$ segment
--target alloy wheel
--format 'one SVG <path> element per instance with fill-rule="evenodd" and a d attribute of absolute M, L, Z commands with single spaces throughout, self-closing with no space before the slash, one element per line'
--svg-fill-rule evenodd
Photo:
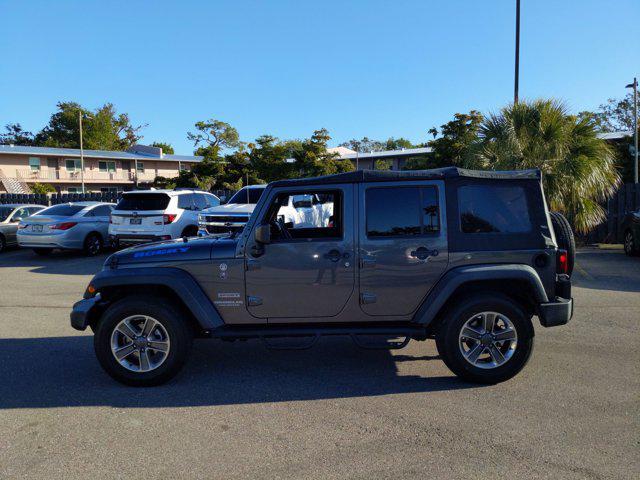
<path fill-rule="evenodd" d="M 497 368 L 507 362 L 515 353 L 518 339 L 516 330 L 510 319 L 504 315 L 496 312 L 482 312 L 473 316 L 466 321 L 460 330 L 459 339 L 459 348 L 465 360 L 475 367 L 485 369 Z"/>
<path fill-rule="evenodd" d="M 164 363 L 170 351 L 170 340 L 167 331 L 162 324 L 150 316 L 142 315 L 133 315 L 124 319 L 117 324 L 111 335 L 111 352 L 120 365 L 128 370 L 139 373 L 148 372 L 156 369 Z"/>

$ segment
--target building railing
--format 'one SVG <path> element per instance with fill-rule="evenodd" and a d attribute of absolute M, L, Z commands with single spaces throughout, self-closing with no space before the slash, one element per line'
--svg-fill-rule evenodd
<path fill-rule="evenodd" d="M 58 181 L 79 182 L 84 178 L 85 181 L 123 182 L 134 182 L 136 174 L 133 172 L 119 170 L 114 172 L 106 172 L 95 170 L 85 170 L 82 177 L 80 170 L 59 170 L 46 168 L 38 170 L 24 169 L 20 169 L 16 170 L 16 177 L 26 182 L 33 181 L 43 182 L 52 181 Z M 146 180 L 144 181 L 153 180 L 156 176 L 154 170 L 147 172 L 138 172 L 137 176 L 139 181 Z"/>

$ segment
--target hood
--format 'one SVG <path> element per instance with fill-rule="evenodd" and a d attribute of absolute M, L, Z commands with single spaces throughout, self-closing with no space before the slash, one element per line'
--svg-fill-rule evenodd
<path fill-rule="evenodd" d="M 209 208 L 202 211 L 201 214 L 221 214 L 244 213 L 251 214 L 255 208 L 257 204 L 237 204 L 226 204 Z"/>
<path fill-rule="evenodd" d="M 225 258 L 234 258 L 238 240 L 227 236 L 211 236 L 207 237 L 190 237 L 186 242 L 181 239 L 144 244 L 128 248 L 115 253 L 107 258 L 104 265 L 107 268 L 131 264 L 153 264 L 169 262 L 174 262 L 172 263 Z"/>

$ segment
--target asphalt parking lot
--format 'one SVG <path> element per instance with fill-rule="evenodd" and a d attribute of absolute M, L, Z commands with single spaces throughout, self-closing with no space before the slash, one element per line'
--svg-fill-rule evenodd
<path fill-rule="evenodd" d="M 411 342 L 406 349 L 394 352 L 359 350 L 346 339 L 323 339 L 311 351 L 267 351 L 259 342 L 227 343 L 216 341 L 198 341 L 185 371 L 169 385 L 150 389 L 134 389 L 117 384 L 101 370 L 93 354 L 91 334 L 73 331 L 68 322 L 69 310 L 106 257 L 88 259 L 74 254 L 57 254 L 45 259 L 27 251 L 13 250 L 0 255 L 0 478 L 187 478 L 555 478 L 638 478 L 640 474 L 640 258 L 626 258 L 621 251 L 580 250 L 574 279 L 575 315 L 570 325 L 549 330 L 536 326 L 536 345 L 530 365 L 516 378 L 497 386 L 479 386 L 457 381 L 438 358 L 433 342 Z"/>

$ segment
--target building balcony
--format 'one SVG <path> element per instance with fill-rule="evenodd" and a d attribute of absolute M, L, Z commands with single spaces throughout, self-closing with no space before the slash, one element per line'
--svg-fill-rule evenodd
<path fill-rule="evenodd" d="M 127 171 L 119 170 L 112 172 L 107 172 L 96 170 L 85 170 L 83 176 L 79 170 L 74 171 L 61 169 L 57 170 L 48 168 L 39 170 L 23 169 L 16 170 L 16 177 L 21 180 L 27 183 L 81 183 L 84 179 L 84 183 L 133 183 L 135 180 L 135 173 Z M 138 172 L 138 181 L 153 181 L 156 176 L 155 171 Z"/>

